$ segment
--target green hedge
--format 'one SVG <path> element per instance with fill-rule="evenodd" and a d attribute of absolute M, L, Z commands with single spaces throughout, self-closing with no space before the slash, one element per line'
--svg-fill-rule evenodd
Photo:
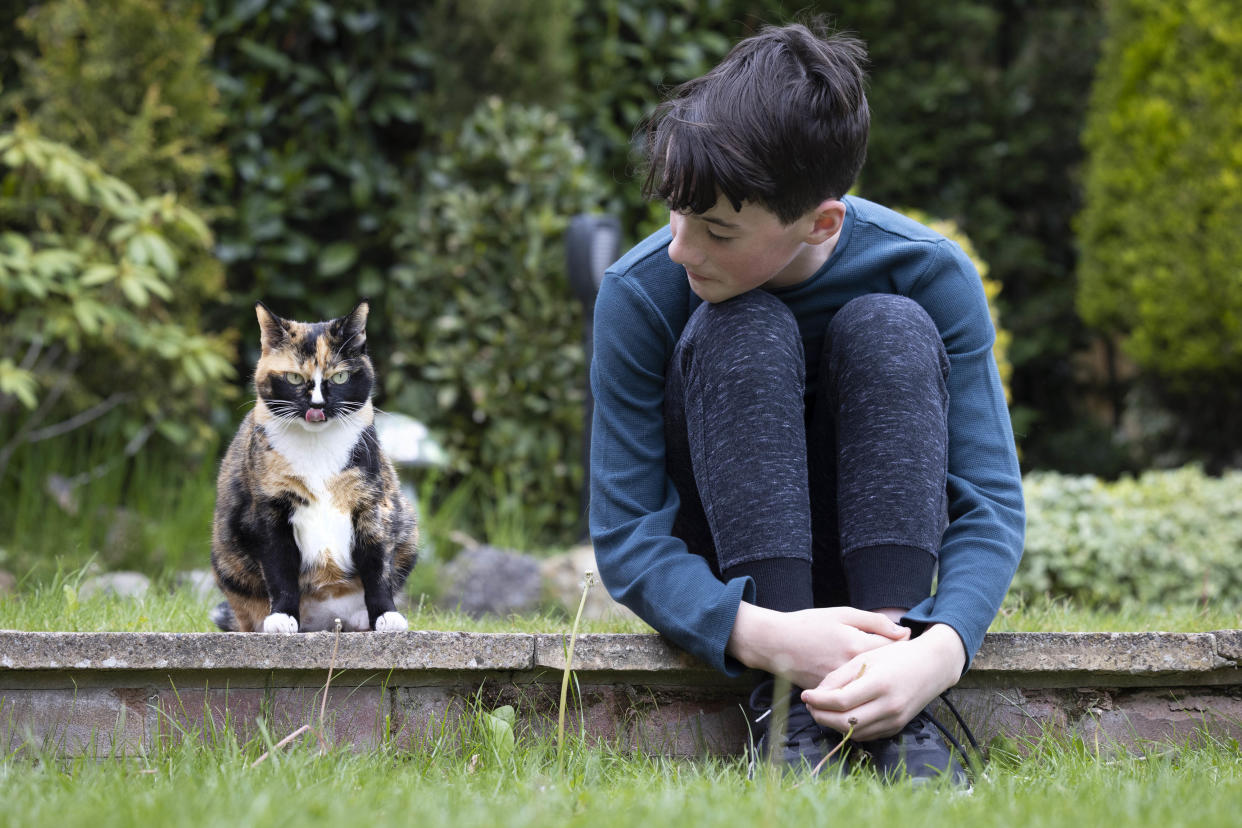
<path fill-rule="evenodd" d="M 1027 474 L 1024 484 L 1028 513 L 1027 548 L 1010 592 L 1030 598 L 1045 595 L 1071 599 L 1086 606 L 1116 608 L 1129 604 L 1154 605 L 1225 601 L 1237 604 L 1242 596 L 1242 471 L 1211 478 L 1194 466 L 1172 471 L 1154 471 L 1108 483 L 1091 476 L 1068 476 L 1047 472 Z"/>
<path fill-rule="evenodd" d="M 1234 0 L 1172 4 L 1151 0 L 1122 0 L 1107 5 L 1108 36 L 1093 91 L 1084 140 L 1090 156 L 1086 169 L 1086 204 L 1077 226 L 1082 248 L 1078 302 L 1083 317 L 1128 355 L 1113 395 L 1121 424 L 1132 445 L 1157 462 L 1200 460 L 1212 469 L 1242 465 L 1242 433 L 1235 421 L 1242 399 L 1242 209 L 1242 88 L 1242 17 Z"/>
<path fill-rule="evenodd" d="M 1078 302 L 1085 319 L 1107 332 L 1127 336 L 1126 347 L 1142 367 L 1166 376 L 1208 376 L 1242 379 L 1242 207 L 1242 88 L 1242 20 L 1236 0 L 1207 0 L 1183 5 L 1151 0 L 1122 0 L 1107 5 L 1109 32 L 1093 94 L 1085 141 L 1089 154 L 1085 210 L 1081 217 L 1082 258 Z"/>

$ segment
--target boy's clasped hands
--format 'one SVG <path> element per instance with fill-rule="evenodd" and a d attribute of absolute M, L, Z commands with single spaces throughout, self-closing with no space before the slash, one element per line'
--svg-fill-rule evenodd
<path fill-rule="evenodd" d="M 933 699 L 958 681 L 965 663 L 965 652 L 958 634 L 948 625 L 934 624 L 912 639 L 910 628 L 897 624 L 881 613 L 846 607 L 818 608 L 786 613 L 767 610 L 745 602 L 741 603 L 727 652 L 748 666 L 785 677 L 795 686 L 807 688 L 801 697 L 817 722 L 861 741 L 892 735 Z"/>

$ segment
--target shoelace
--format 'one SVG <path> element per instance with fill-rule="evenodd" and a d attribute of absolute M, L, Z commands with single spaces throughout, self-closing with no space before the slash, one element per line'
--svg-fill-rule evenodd
<path fill-rule="evenodd" d="M 939 697 L 953 715 L 972 748 L 975 759 L 979 765 L 983 765 L 984 755 L 973 733 L 956 707 L 949 698 L 948 691 L 944 691 Z M 970 765 L 969 755 L 958 740 L 953 735 L 929 710 L 925 710 L 921 715 L 933 724 L 952 745 L 958 752 Z"/>
<path fill-rule="evenodd" d="M 803 714 L 791 713 L 787 714 L 786 720 L 785 745 L 790 746 L 794 745 L 797 737 L 806 732 L 816 730 L 820 728 L 808 711 L 803 707 Z M 767 710 L 755 719 L 753 723 L 757 725 L 772 714 L 773 707 L 769 706 Z M 796 718 L 800 723 L 795 727 L 793 726 Z"/>

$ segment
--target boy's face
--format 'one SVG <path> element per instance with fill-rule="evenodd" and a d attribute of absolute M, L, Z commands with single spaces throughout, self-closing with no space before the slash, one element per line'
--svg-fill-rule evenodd
<path fill-rule="evenodd" d="M 760 286 L 778 287 L 796 284 L 813 275 L 830 255 L 833 245 L 823 243 L 835 239 L 845 212 L 844 203 L 834 200 L 826 201 L 789 225 L 782 224 L 773 212 L 752 202 L 745 202 L 739 212 L 722 195 L 713 207 L 701 214 L 670 213 L 670 226 L 673 237 L 668 250 L 671 259 L 686 269 L 691 290 L 703 300 L 712 303 L 721 302 Z"/>

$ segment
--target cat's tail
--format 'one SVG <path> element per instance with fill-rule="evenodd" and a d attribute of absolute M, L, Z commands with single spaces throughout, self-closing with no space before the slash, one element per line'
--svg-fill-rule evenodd
<path fill-rule="evenodd" d="M 222 631 L 231 632 L 235 632 L 239 629 L 236 617 L 228 600 L 219 603 L 210 613 L 210 618 Z"/>

